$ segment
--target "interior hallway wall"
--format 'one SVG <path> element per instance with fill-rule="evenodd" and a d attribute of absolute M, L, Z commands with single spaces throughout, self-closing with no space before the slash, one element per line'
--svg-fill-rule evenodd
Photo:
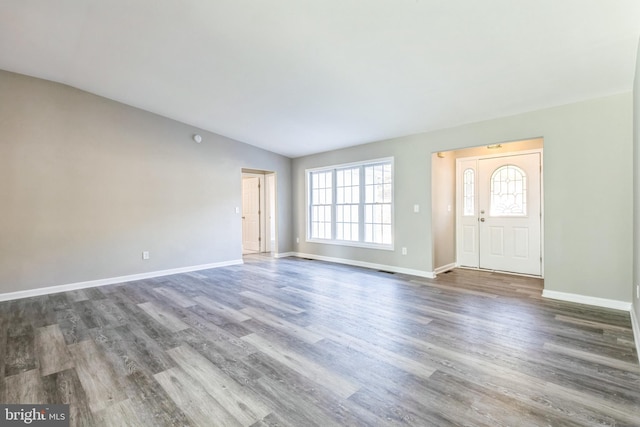
<path fill-rule="evenodd" d="M 437 152 L 431 155 L 432 175 L 432 220 L 434 271 L 451 265 L 456 262 L 455 220 L 456 216 L 456 167 L 455 158 L 452 152 L 442 153 L 440 158 Z"/>

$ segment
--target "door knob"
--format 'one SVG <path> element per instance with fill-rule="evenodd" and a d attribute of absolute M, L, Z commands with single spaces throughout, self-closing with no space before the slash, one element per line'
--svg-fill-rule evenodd
<path fill-rule="evenodd" d="M 485 222 L 485 218 L 480 218 L 481 223 L 482 222 Z"/>

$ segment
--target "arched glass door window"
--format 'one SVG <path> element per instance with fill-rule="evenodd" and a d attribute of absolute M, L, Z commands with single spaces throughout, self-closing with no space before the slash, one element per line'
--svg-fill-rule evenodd
<path fill-rule="evenodd" d="M 491 189 L 490 216 L 527 216 L 527 178 L 525 172 L 517 166 L 511 165 L 505 165 L 495 170 L 491 177 Z"/>
<path fill-rule="evenodd" d="M 463 176 L 463 216 L 475 216 L 475 170 L 469 168 L 464 171 Z"/>

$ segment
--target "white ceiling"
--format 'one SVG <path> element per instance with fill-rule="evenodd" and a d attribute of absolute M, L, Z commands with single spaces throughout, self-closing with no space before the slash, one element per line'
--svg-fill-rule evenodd
<path fill-rule="evenodd" d="M 640 28 L 640 0 L 143 0 L 0 0 L 0 68 L 60 82 L 291 157 L 523 112 L 631 90 Z"/>

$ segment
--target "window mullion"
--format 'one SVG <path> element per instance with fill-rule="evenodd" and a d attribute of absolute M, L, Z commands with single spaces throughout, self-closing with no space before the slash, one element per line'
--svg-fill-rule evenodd
<path fill-rule="evenodd" d="M 307 233 L 307 239 L 311 239 L 314 237 L 312 232 L 313 228 L 312 226 L 313 220 L 313 206 L 314 202 L 313 197 L 313 173 L 308 173 L 308 210 Z"/>
<path fill-rule="evenodd" d="M 337 211 L 337 169 L 332 169 L 332 179 L 331 192 L 332 196 L 331 205 L 332 203 L 331 212 L 332 212 L 331 219 L 331 240 L 335 241 L 337 237 L 336 225 Z"/>
<path fill-rule="evenodd" d="M 309 181 L 308 184 L 309 198 L 308 217 L 309 219 L 307 225 L 307 235 L 309 240 L 315 237 L 313 234 L 313 224 L 314 218 L 313 213 L 313 209 L 315 201 L 313 197 L 313 177 L 314 177 L 313 173 L 309 173 L 308 177 Z"/>
<path fill-rule="evenodd" d="M 359 198 L 358 221 L 359 237 L 358 242 L 365 242 L 365 227 L 364 223 L 365 217 L 365 180 L 364 165 L 359 166 Z"/>

